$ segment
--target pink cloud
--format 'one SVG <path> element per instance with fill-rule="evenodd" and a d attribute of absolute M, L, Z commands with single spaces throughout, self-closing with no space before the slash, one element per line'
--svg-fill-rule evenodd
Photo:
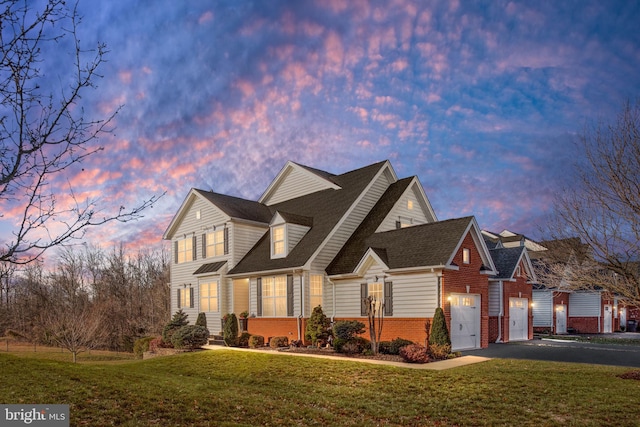
<path fill-rule="evenodd" d="M 201 25 L 210 22 L 214 19 L 214 15 L 211 11 L 207 11 L 201 15 L 200 16 L 198 20 L 198 24 Z"/>
<path fill-rule="evenodd" d="M 327 64 L 326 69 L 329 71 L 336 73 L 341 73 L 344 59 L 344 49 L 341 40 L 339 36 L 335 31 L 331 31 L 327 36 L 324 44 L 326 55 Z"/>
<path fill-rule="evenodd" d="M 118 73 L 119 80 L 124 84 L 130 84 L 132 80 L 132 72 L 129 70 L 123 70 Z"/>
<path fill-rule="evenodd" d="M 363 122 L 367 122 L 369 114 L 367 110 L 361 107 L 352 107 L 348 109 L 353 112 L 360 117 L 360 118 Z"/>

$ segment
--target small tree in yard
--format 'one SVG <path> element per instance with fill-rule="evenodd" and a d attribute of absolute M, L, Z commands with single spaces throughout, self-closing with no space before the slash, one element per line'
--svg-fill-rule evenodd
<path fill-rule="evenodd" d="M 187 318 L 187 314 L 180 308 L 173 316 L 171 320 L 164 328 L 162 334 L 163 341 L 167 344 L 172 344 L 172 337 L 175 332 L 184 326 L 188 324 Z"/>
<path fill-rule="evenodd" d="M 195 325 L 205 327 L 203 328 L 208 329 L 207 324 L 206 316 L 204 312 L 200 312 L 198 315 Z"/>
<path fill-rule="evenodd" d="M 385 303 L 381 301 L 379 301 L 373 296 L 364 297 L 364 303 L 368 320 L 369 328 L 371 350 L 374 355 L 378 353 L 378 345 L 380 341 L 383 327 Z"/>
<path fill-rule="evenodd" d="M 310 340 L 315 347 L 319 341 L 326 340 L 329 336 L 330 319 L 323 313 L 322 307 L 319 305 L 314 308 L 312 313 L 306 325 L 305 338 Z"/>
<path fill-rule="evenodd" d="M 448 329 L 446 324 L 446 320 L 442 308 L 438 307 L 435 312 L 431 329 L 431 333 L 429 337 L 428 343 L 431 345 L 437 345 L 441 346 L 446 345 L 451 345 L 451 342 Z"/>
<path fill-rule="evenodd" d="M 235 313 L 230 313 L 226 318 L 223 329 L 223 335 L 224 341 L 227 346 L 236 346 L 238 339 L 238 322 Z"/>

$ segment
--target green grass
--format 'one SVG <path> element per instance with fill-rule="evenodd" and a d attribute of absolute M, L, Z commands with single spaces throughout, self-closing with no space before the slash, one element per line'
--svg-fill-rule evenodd
<path fill-rule="evenodd" d="M 313 359 L 274 354 L 218 350 L 183 354 L 144 361 L 83 363 L 79 364 L 0 353 L 0 371 L 2 375 L 0 401 L 4 403 L 61 403 L 70 405 L 71 425 L 194 425 L 198 426 L 215 425 L 343 425 L 350 426 L 393 425 L 519 425 L 523 426 L 566 425 L 635 425 L 640 401 L 640 385 L 638 381 L 621 379 L 616 376 L 630 369 L 590 365 L 509 360 L 494 360 L 444 371 L 428 371 L 373 365 L 350 361 Z"/>

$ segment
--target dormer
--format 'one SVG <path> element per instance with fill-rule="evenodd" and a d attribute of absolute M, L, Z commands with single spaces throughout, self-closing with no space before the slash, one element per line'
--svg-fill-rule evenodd
<path fill-rule="evenodd" d="M 284 258 L 290 253 L 310 229 L 312 225 L 313 219 L 308 217 L 277 211 L 270 224 L 271 259 Z"/>

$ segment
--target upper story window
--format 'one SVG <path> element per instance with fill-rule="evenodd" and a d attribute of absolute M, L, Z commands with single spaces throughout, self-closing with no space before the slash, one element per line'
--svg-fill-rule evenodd
<path fill-rule="evenodd" d="M 414 205 L 413 200 L 410 200 L 410 198 L 407 202 L 407 209 L 409 210 L 413 210 Z"/>
<path fill-rule="evenodd" d="M 310 303 L 311 309 L 322 305 L 323 299 L 323 275 L 311 275 L 310 280 Z"/>
<path fill-rule="evenodd" d="M 190 236 L 180 240 L 174 242 L 175 260 L 178 264 L 194 260 L 194 243 L 195 237 Z"/>
<path fill-rule="evenodd" d="M 225 254 L 225 229 L 223 228 L 207 233 L 205 237 L 206 239 L 206 257 L 214 257 L 221 256 Z"/>
<path fill-rule="evenodd" d="M 285 225 L 272 226 L 271 230 L 271 239 L 272 245 L 271 249 L 272 257 L 284 257 L 286 248 L 285 241 Z"/>
<path fill-rule="evenodd" d="M 462 255 L 464 265 L 465 264 L 469 264 L 470 262 L 470 249 L 464 247 Z"/>

